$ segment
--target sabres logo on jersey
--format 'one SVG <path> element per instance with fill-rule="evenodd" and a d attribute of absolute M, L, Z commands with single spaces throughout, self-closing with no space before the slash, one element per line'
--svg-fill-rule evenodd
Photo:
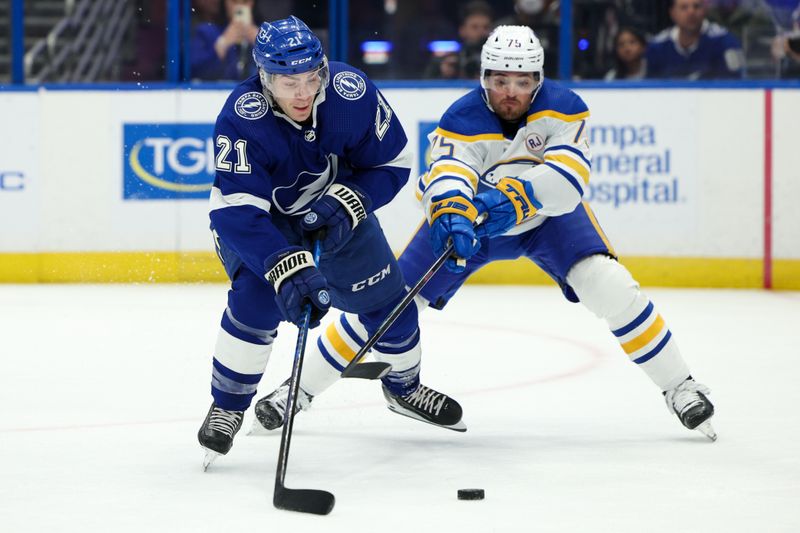
<path fill-rule="evenodd" d="M 237 100 L 234 107 L 237 115 L 248 120 L 256 120 L 264 116 L 269 109 L 269 105 L 265 97 L 259 92 L 252 91 L 241 95 Z"/>
<path fill-rule="evenodd" d="M 337 93 L 344 98 L 352 101 L 357 100 L 363 96 L 366 92 L 366 84 L 363 77 L 352 71 L 343 71 L 335 74 L 333 81 L 333 86 Z"/>

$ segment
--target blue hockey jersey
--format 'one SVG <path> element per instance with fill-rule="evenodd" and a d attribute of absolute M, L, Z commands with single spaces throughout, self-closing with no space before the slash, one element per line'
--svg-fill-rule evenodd
<path fill-rule="evenodd" d="M 265 274 L 264 261 L 271 254 L 290 245 L 279 228 L 289 227 L 287 219 L 300 216 L 309 211 L 311 204 L 325 193 L 334 182 L 355 185 L 369 196 L 373 211 L 389 202 L 406 183 L 410 172 L 411 154 L 403 128 L 388 103 L 364 73 L 344 63 L 330 62 L 330 83 L 315 100 L 310 124 L 299 124 L 271 105 L 265 96 L 259 76 L 254 76 L 239 84 L 230 95 L 217 119 L 214 133 L 216 174 L 210 197 L 210 219 L 216 235 L 243 260 L 250 269 L 261 276 Z"/>
<path fill-rule="evenodd" d="M 721 26 L 705 20 L 702 25 L 700 38 L 696 45 L 688 49 L 682 48 L 678 42 L 678 27 L 668 28 L 653 38 L 648 46 L 646 54 L 648 78 L 715 79 L 742 78 L 744 62 L 741 46 L 737 38 Z"/>

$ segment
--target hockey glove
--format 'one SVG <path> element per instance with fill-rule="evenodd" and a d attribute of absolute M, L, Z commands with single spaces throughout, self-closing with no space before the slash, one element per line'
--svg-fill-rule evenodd
<path fill-rule="evenodd" d="M 503 234 L 515 226 L 532 218 L 543 205 L 536 200 L 531 182 L 508 177 L 500 179 L 495 188 L 476 195 L 473 200 L 479 214 L 487 213 L 487 217 L 483 223 L 476 228 L 476 235 L 480 238 L 487 236 L 494 237 Z"/>
<path fill-rule="evenodd" d="M 352 185 L 346 186 L 335 182 L 325 194 L 311 206 L 310 211 L 303 218 L 301 226 L 305 234 L 305 240 L 310 241 L 312 235 L 322 230 L 323 234 L 321 246 L 323 253 L 333 253 L 338 251 L 349 241 L 353 234 L 352 232 L 359 223 L 366 219 L 371 202 L 367 195 Z"/>
<path fill-rule="evenodd" d="M 300 327 L 303 316 L 303 309 L 306 303 L 311 303 L 311 314 L 310 327 L 313 328 L 319 325 L 321 319 L 327 312 L 331 303 L 326 281 L 314 264 L 313 257 L 311 253 L 297 246 L 293 246 L 272 254 L 265 262 L 266 279 L 273 287 L 276 293 L 276 302 L 284 319 Z"/>
<path fill-rule="evenodd" d="M 468 259 L 474 255 L 480 248 L 480 243 L 477 239 L 473 225 L 479 212 L 470 200 L 459 191 L 449 191 L 449 192 L 433 197 L 430 209 L 430 235 L 432 247 L 435 255 L 439 256 L 443 253 L 450 240 L 452 240 L 456 257 L 449 257 L 445 263 L 446 268 L 455 273 L 463 272 L 465 268 L 463 261 L 459 262 L 457 258 Z"/>

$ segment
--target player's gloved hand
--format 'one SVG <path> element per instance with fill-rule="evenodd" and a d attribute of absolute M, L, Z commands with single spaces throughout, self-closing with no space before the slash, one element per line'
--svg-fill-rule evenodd
<path fill-rule="evenodd" d="M 543 205 L 535 198 L 533 187 L 530 182 L 509 177 L 505 177 L 500 180 L 494 188 L 476 195 L 472 200 L 479 214 L 487 214 L 486 219 L 476 228 L 475 232 L 478 238 L 500 236 L 513 227 L 533 217 Z"/>
<path fill-rule="evenodd" d="M 313 328 L 319 325 L 321 319 L 327 312 L 330 307 L 331 302 L 326 280 L 315 266 L 312 254 L 299 246 L 291 246 L 273 254 L 265 260 L 266 278 L 276 291 L 276 302 L 285 320 L 300 326 L 302 320 L 305 303 L 311 303 L 311 314 L 310 327 Z"/>
<path fill-rule="evenodd" d="M 430 208 L 430 236 L 434 254 L 438 256 L 443 253 L 451 239 L 453 243 L 456 258 L 452 257 L 448 258 L 445 263 L 446 268 L 455 273 L 463 272 L 465 268 L 464 261 L 458 261 L 457 257 L 466 260 L 473 256 L 480 249 L 480 243 L 477 238 L 473 227 L 478 211 L 469 198 L 459 191 L 450 191 L 444 194 L 433 196 Z"/>
<path fill-rule="evenodd" d="M 321 231 L 323 235 L 321 245 L 323 253 L 333 253 L 342 248 L 350 239 L 356 226 L 366 218 L 371 205 L 371 201 L 364 192 L 352 185 L 343 185 L 335 182 L 325 195 L 312 204 L 310 210 L 303 218 L 301 226 L 305 234 L 306 240 L 310 240 L 311 236 Z"/>

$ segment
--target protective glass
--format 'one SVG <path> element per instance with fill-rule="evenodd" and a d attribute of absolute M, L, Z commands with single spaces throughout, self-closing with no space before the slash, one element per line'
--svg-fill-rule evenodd
<path fill-rule="evenodd" d="M 501 93 L 514 95 L 519 94 L 532 93 L 538 87 L 540 80 L 540 75 L 537 71 L 523 76 L 513 75 L 515 76 L 494 73 L 489 75 L 484 78 L 484 87 L 489 90 Z"/>
<path fill-rule="evenodd" d="M 267 77 L 267 89 L 274 97 L 284 99 L 305 98 L 316 95 L 319 91 L 327 86 L 329 75 L 327 64 L 323 64 L 318 69 L 311 71 L 293 75 L 271 74 Z"/>

